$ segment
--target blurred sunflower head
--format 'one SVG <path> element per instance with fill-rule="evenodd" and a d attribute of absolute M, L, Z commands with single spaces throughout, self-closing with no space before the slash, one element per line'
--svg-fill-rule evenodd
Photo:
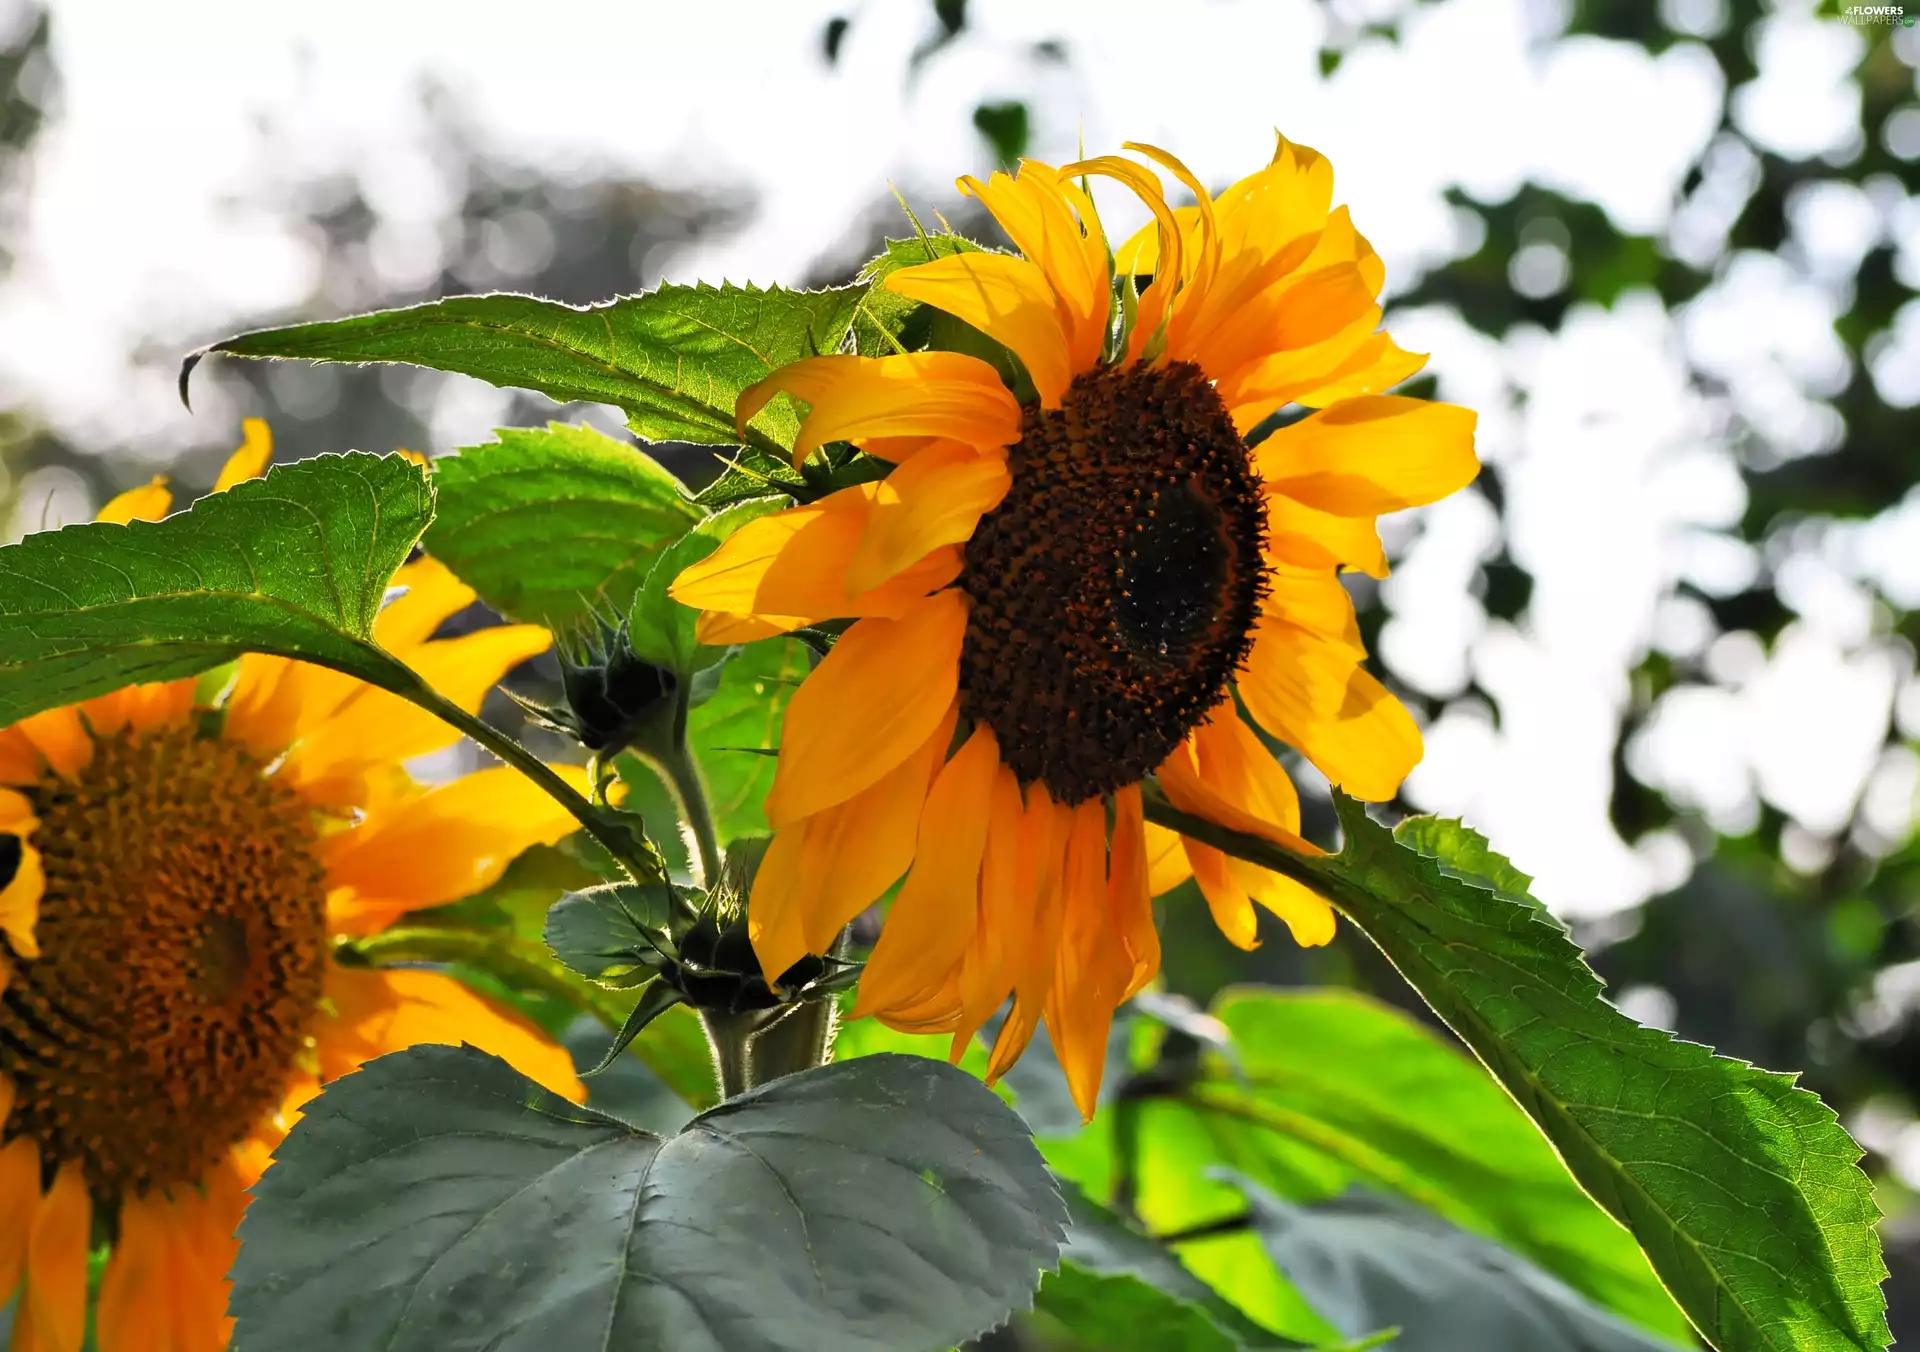
<path fill-rule="evenodd" d="M 743 393 L 741 423 L 782 392 L 809 403 L 794 455 L 843 439 L 895 465 L 887 477 L 753 522 L 679 577 L 673 595 L 701 609 L 704 641 L 740 641 L 834 618 L 857 618 L 791 700 L 767 813 L 777 832 L 750 897 L 751 933 L 767 972 L 826 949 L 843 925 L 905 876 L 861 984 L 857 1011 L 912 1031 L 952 1030 L 956 1053 L 1011 994 L 990 1062 L 996 1076 L 1019 1057 L 1043 1017 L 1082 1112 L 1093 1111 L 1113 1009 L 1155 975 L 1160 957 L 1150 898 L 1193 875 L 1223 933 L 1244 948 L 1256 943 L 1255 903 L 1280 916 L 1303 945 L 1331 938 L 1332 910 L 1303 886 L 1143 822 L 1141 780 L 1152 775 L 1178 808 L 1303 849 L 1295 787 L 1243 712 L 1358 798 L 1389 799 L 1422 750 L 1409 713 L 1370 674 L 1341 569 L 1386 574 L 1375 517 L 1452 493 L 1477 473 L 1471 411 L 1382 393 L 1423 365 L 1379 330 L 1383 264 L 1332 197 L 1331 167 L 1317 152 L 1281 140 L 1272 162 L 1215 197 L 1165 151 L 1128 146 L 1172 174 L 1198 200 L 1173 209 L 1147 165 L 1118 156 L 959 181 L 992 214 L 1022 255 L 965 250 L 892 273 L 884 285 L 972 325 L 1016 356 L 1034 397 L 1023 405 L 989 362 L 953 351 L 808 358 Z M 1153 222 L 1113 252 L 1079 176 L 1117 178 L 1151 209 Z M 1274 413 L 1303 413 L 1250 446 L 1247 436 Z"/>
<path fill-rule="evenodd" d="M 448 746 L 458 734 L 402 700 L 331 671 L 253 654 L 240 660 L 225 698 L 207 704 L 195 679 L 125 689 L 0 728 L 0 1306 L 17 1293 L 13 1352 L 78 1352 L 86 1324 L 90 1253 L 103 1237 L 110 1245 L 94 1327 L 100 1352 L 216 1352 L 228 1344 L 227 1276 L 246 1191 L 317 1087 L 368 1059 L 418 1042 L 471 1042 L 503 1055 L 556 1090 L 581 1097 L 570 1059 L 532 1027 L 438 972 L 340 967 L 332 959 L 335 936 L 374 933 L 409 911 L 454 900 L 494 880 L 520 848 L 567 835 L 574 822 L 513 769 L 488 769 L 431 789 L 413 782 L 401 762 Z M 475 595 L 437 563 L 421 558 L 393 578 L 404 591 L 378 617 L 378 640 L 470 711 L 509 668 L 549 646 L 546 631 L 517 625 L 436 641 L 431 634 Z M 159 480 L 115 499 L 99 515 L 120 525 L 165 515 L 171 496 Z M 265 424 L 249 420 L 247 445 L 230 461 L 219 488 L 260 473 L 271 453 Z"/>

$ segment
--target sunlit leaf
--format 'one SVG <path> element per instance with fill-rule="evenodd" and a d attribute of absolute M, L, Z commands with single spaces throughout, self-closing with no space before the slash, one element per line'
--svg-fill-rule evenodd
<path fill-rule="evenodd" d="M 358 363 L 397 362 L 475 376 L 494 385 L 535 390 L 561 402 L 590 401 L 621 407 L 632 430 L 645 439 L 735 444 L 734 407 L 740 392 L 783 363 L 840 349 L 866 287 L 813 290 L 675 284 L 585 308 L 512 293 L 454 297 L 405 308 L 245 333 L 212 344 L 186 358 L 180 378 L 183 394 L 195 364 L 208 354 Z M 791 402 L 778 398 L 753 421 L 752 428 L 768 445 L 791 446 L 799 421 Z"/>
<path fill-rule="evenodd" d="M 194 675 L 252 650 L 305 659 L 405 694 L 417 679 L 371 641 L 373 623 L 390 580 L 434 514 L 432 492 L 421 469 L 401 458 L 352 454 L 324 456 L 281 467 L 157 523 L 89 524 L 35 534 L 0 550 L 0 727 L 51 706 L 79 701 L 126 685 Z"/>
<path fill-rule="evenodd" d="M 642 451 L 587 427 L 557 424 L 544 428 L 502 428 L 495 443 L 465 448 L 434 463 L 437 515 L 425 541 L 427 548 L 477 591 L 489 606 L 513 619 L 562 627 L 591 614 L 623 616 L 659 551 L 703 516 L 678 480 Z"/>

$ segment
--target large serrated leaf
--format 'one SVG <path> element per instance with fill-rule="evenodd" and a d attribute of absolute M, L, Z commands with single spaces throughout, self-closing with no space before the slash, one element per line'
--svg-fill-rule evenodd
<path fill-rule="evenodd" d="M 425 542 L 430 552 L 444 561 L 494 609 L 515 620 L 561 627 L 593 614 L 622 616 L 661 549 L 703 516 L 677 479 L 645 453 L 588 427 L 553 424 L 546 428 L 502 428 L 495 443 L 467 448 L 434 463 L 438 513 Z"/>
<path fill-rule="evenodd" d="M 1372 822 L 1359 802 L 1335 793 L 1347 845 L 1338 856 L 1310 859 L 1152 802 L 1151 819 L 1319 889 L 1364 931 L 1527 1111 L 1586 1190 L 1633 1233 L 1678 1304 L 1720 1352 L 1832 1352 L 1888 1347 L 1876 1205 L 1856 1147 L 1824 1102 L 1780 1076 L 1632 1022 L 1601 998 L 1601 984 L 1570 939 L 1534 907 L 1468 882 L 1473 860 L 1448 869 Z"/>
<path fill-rule="evenodd" d="M 245 1220 L 232 1300 L 236 1344 L 253 1352 L 552 1352 L 932 1352 L 971 1337 L 1027 1305 L 1042 1270 L 1054 1265 L 1067 1213 L 1020 1120 L 970 1075 L 925 1058 L 880 1055 L 783 1078 L 727 1101 L 666 1140 L 558 1098 L 477 1049 L 423 1046 L 382 1058 L 329 1086 L 278 1150 Z"/>
<path fill-rule="evenodd" d="M 562 402 L 601 402 L 622 408 L 632 429 L 645 439 L 737 444 L 733 409 L 740 392 L 786 362 L 840 349 L 867 288 L 862 285 L 816 291 L 675 284 L 585 308 L 514 293 L 464 296 L 340 319 L 254 331 L 216 342 L 187 357 L 180 377 L 183 395 L 193 366 L 207 354 L 362 363 L 397 362 L 471 375 L 499 386 L 531 389 Z M 749 428 L 772 446 L 790 447 L 799 422 L 788 400 L 775 400 Z"/>
<path fill-rule="evenodd" d="M 403 458 L 357 454 L 324 456 L 271 470 L 266 476 L 197 502 L 191 510 L 154 523 L 92 524 L 39 533 L 0 549 L 0 727 L 51 706 L 76 702 L 129 684 L 191 676 L 252 650 L 304 659 L 405 694 L 415 678 L 371 641 L 372 626 L 390 580 L 429 524 L 434 498 L 423 471 Z"/>

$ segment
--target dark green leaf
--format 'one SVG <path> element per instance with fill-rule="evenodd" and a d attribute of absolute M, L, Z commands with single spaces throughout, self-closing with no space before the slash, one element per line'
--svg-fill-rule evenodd
<path fill-rule="evenodd" d="M 1316 1200 L 1356 1181 L 1400 1195 L 1533 1259 L 1589 1297 L 1666 1338 L 1686 1338 L 1689 1327 L 1630 1236 L 1583 1193 L 1537 1130 L 1478 1065 L 1403 1014 L 1361 995 L 1335 991 L 1287 992 L 1243 988 L 1223 993 L 1213 1011 L 1231 1034 L 1238 1068 L 1220 1067 L 1182 1092 L 1193 1106 L 1278 1133 L 1296 1149 L 1325 1156 L 1326 1173 L 1287 1190 L 1292 1200 Z"/>
<path fill-rule="evenodd" d="M 657 978 L 642 989 L 639 1000 L 597 1064 L 584 1073 L 589 1076 L 599 1075 L 613 1065 L 623 1052 L 654 1022 L 669 1011 L 683 1003 L 683 994 L 665 981 Z"/>
<path fill-rule="evenodd" d="M 329 1086 L 280 1148 L 249 1209 L 234 1277 L 235 1344 L 256 1352 L 467 1352 L 670 1352 L 910 1352 L 950 1347 L 1024 1307 L 1061 1241 L 1066 1212 L 1019 1119 L 969 1075 L 924 1058 L 876 1056 L 786 1077 L 727 1101 L 665 1141 L 558 1098 L 476 1049 L 423 1046 L 380 1059 Z"/>
<path fill-rule="evenodd" d="M 1403 1203 L 1357 1191 L 1309 1205 L 1290 1204 L 1243 1180 L 1256 1230 L 1274 1260 L 1331 1321 L 1352 1337 L 1398 1327 L 1400 1331 L 1387 1345 L 1402 1352 L 1673 1352 L 1674 1345 L 1651 1337 L 1589 1303 L 1556 1278 L 1507 1251 Z"/>
<path fill-rule="evenodd" d="M 467 448 L 434 464 L 437 512 L 425 546 L 475 589 L 489 606 L 515 620 L 565 627 L 592 614 L 624 615 L 648 569 L 666 543 L 681 534 L 702 516 L 677 479 L 640 450 L 587 427 L 553 424 L 546 428 L 499 429 L 496 443 Z"/>
<path fill-rule="evenodd" d="M 733 412 L 739 393 L 780 365 L 840 349 L 865 290 L 864 285 L 810 292 L 756 287 L 671 285 L 583 309 L 536 297 L 505 294 L 455 297 L 406 308 L 240 334 L 188 356 L 181 373 L 182 394 L 194 365 L 207 354 L 362 363 L 397 362 L 472 375 L 498 386 L 532 389 L 561 402 L 584 401 L 611 404 L 627 412 L 629 428 L 645 439 L 737 444 Z M 799 423 L 790 401 L 777 398 L 750 427 L 769 445 L 790 446 Z"/>
<path fill-rule="evenodd" d="M 1545 1133 L 1580 1183 L 1634 1234 L 1680 1305 L 1721 1352 L 1752 1349 L 1884 1349 L 1890 1340 L 1879 1284 L 1886 1272 L 1874 1226 L 1879 1214 L 1856 1147 L 1824 1104 L 1792 1081 L 1633 1023 L 1601 998 L 1601 985 L 1567 936 L 1532 907 L 1475 885 L 1394 838 L 1350 798 L 1335 796 L 1347 844 L 1338 856 L 1311 860 L 1153 803 L 1153 819 L 1320 889 L 1374 941 L 1420 994 L 1482 1059 Z"/>
<path fill-rule="evenodd" d="M 73 703 L 126 685 L 189 676 L 254 650 L 307 660 L 403 693 L 416 683 L 412 674 L 371 642 L 372 626 L 390 580 L 432 518 L 433 496 L 422 470 L 402 458 L 354 454 L 325 456 L 273 469 L 266 477 L 203 499 L 189 511 L 156 523 L 90 524 L 36 534 L 0 550 L 0 727 L 53 705 Z"/>
<path fill-rule="evenodd" d="M 571 970 L 595 982 L 618 985 L 655 953 L 673 913 L 673 897 L 668 883 L 611 883 L 569 894 L 554 904 L 545 917 L 544 939 L 559 960 Z"/>

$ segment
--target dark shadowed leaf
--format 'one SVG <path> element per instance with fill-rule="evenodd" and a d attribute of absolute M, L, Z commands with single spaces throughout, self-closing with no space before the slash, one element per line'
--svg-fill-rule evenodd
<path fill-rule="evenodd" d="M 1326 1317 L 1352 1337 L 1387 1329 L 1400 1330 L 1387 1346 L 1405 1352 L 1671 1352 L 1676 1345 L 1650 1337 L 1590 1303 L 1559 1280 L 1518 1256 L 1408 1205 L 1358 1191 L 1305 1206 L 1286 1202 L 1243 1180 L 1258 1234 L 1276 1263 Z"/>
<path fill-rule="evenodd" d="M 1019 1118 L 969 1075 L 924 1058 L 879 1055 L 786 1077 L 727 1101 L 665 1140 L 551 1095 L 498 1060 L 471 1048 L 422 1046 L 380 1059 L 329 1086 L 278 1151 L 245 1221 L 232 1303 L 237 1345 L 255 1352 L 552 1352 L 933 1352 L 975 1335 L 1028 1303 L 1042 1271 L 1055 1263 L 1067 1213 Z"/>
<path fill-rule="evenodd" d="M 359 363 L 397 362 L 471 375 L 498 386 L 531 389 L 561 402 L 595 401 L 622 408 L 633 431 L 647 440 L 680 440 L 711 444 L 735 444 L 734 407 L 740 392 L 783 363 L 840 349 L 866 288 L 859 285 L 813 292 L 754 287 L 670 286 L 584 308 L 530 296 L 505 294 L 455 297 L 400 309 L 245 333 L 210 345 L 187 358 L 180 376 L 183 394 L 194 365 L 207 354 Z M 799 421 L 789 400 L 777 399 L 754 420 L 751 429 L 770 445 L 790 446 Z"/>
<path fill-rule="evenodd" d="M 327 455 L 282 467 L 158 523 L 90 524 L 36 534 L 0 550 L 0 727 L 47 707 L 78 701 L 128 684 L 186 677 L 254 650 L 312 661 L 405 694 L 416 678 L 371 642 L 372 626 L 389 582 L 433 517 L 433 495 L 421 469 L 399 457 Z"/>
<path fill-rule="evenodd" d="M 563 627 L 590 614 L 623 616 L 658 552 L 702 516 L 678 480 L 642 451 L 587 427 L 555 424 L 545 428 L 499 429 L 496 443 L 467 448 L 434 462 L 437 514 L 426 540 L 427 548 L 477 591 L 488 605 L 515 620 Z"/>

